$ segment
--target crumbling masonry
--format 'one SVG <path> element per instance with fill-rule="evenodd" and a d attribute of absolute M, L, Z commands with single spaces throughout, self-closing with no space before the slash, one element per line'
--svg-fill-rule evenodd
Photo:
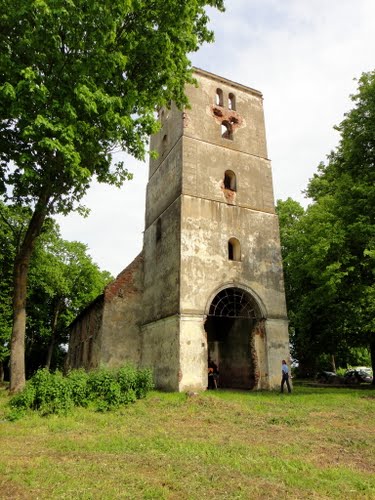
<path fill-rule="evenodd" d="M 72 324 L 67 363 L 68 367 L 120 366 L 126 362 L 153 368 L 157 388 L 173 391 L 200 390 L 207 388 L 207 370 L 209 358 L 220 367 L 219 386 L 249 389 L 272 389 L 279 385 L 281 360 L 290 356 L 278 223 L 274 207 L 271 167 L 267 154 L 262 98 L 260 92 L 198 69 L 194 72 L 199 86 L 189 86 L 185 89 L 192 107 L 182 112 L 174 107 L 159 110 L 160 132 L 151 138 L 151 149 L 158 151 L 158 158 L 150 160 L 146 202 L 144 241 L 142 252 Z"/>

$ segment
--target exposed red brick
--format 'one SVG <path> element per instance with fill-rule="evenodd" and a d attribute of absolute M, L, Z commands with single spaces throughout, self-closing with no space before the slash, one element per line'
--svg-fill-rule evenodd
<path fill-rule="evenodd" d="M 140 284 L 136 283 L 135 276 L 138 271 L 142 268 L 144 259 L 143 258 L 143 253 L 140 253 L 117 277 L 114 281 L 107 285 L 104 291 L 104 301 L 107 302 L 111 301 L 113 298 L 118 297 L 122 298 L 129 297 L 133 295 L 138 294 L 142 291 L 140 288 Z"/>

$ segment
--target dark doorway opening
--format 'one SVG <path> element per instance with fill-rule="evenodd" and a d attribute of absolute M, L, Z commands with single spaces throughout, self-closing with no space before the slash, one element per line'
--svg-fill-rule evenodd
<path fill-rule="evenodd" d="M 219 368 L 219 387 L 230 388 L 253 389 L 257 383 L 257 359 L 254 344 L 254 330 L 260 318 L 259 309 L 252 296 L 247 292 L 238 288 L 232 287 L 223 290 L 216 295 L 211 304 L 205 326 L 208 343 L 208 363 L 212 360 Z"/>

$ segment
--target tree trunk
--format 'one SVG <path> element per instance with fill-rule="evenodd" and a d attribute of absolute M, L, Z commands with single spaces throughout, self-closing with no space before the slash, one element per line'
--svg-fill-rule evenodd
<path fill-rule="evenodd" d="M 50 368 L 53 352 L 55 344 L 55 332 L 53 331 L 51 335 L 50 344 L 49 342 L 46 359 L 45 368 L 49 370 Z"/>
<path fill-rule="evenodd" d="M 39 199 L 32 216 L 26 233 L 15 258 L 13 281 L 14 286 L 13 297 L 13 327 L 11 341 L 10 372 L 10 393 L 16 393 L 22 390 L 25 385 L 25 342 L 26 320 L 26 308 L 27 280 L 30 262 L 31 257 L 34 249 L 36 240 L 39 235 L 45 219 L 47 210 L 48 196 L 45 195 Z"/>
<path fill-rule="evenodd" d="M 54 348 L 57 340 L 57 324 L 59 316 L 61 309 L 61 301 L 62 300 L 58 299 L 55 308 L 54 306 L 54 311 L 52 320 L 51 329 L 52 330 L 50 342 L 48 348 L 45 366 L 45 368 L 50 369 L 51 362 Z"/>
<path fill-rule="evenodd" d="M 332 353 L 331 360 L 332 368 L 334 373 L 336 373 L 336 366 L 335 361 L 335 357 Z"/>

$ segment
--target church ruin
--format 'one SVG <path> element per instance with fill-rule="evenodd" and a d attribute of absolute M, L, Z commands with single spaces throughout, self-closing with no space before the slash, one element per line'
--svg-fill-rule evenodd
<path fill-rule="evenodd" d="M 271 169 L 267 153 L 262 97 L 260 92 L 196 68 L 195 75 L 199 86 L 188 85 L 186 91 L 191 107 L 182 112 L 173 106 L 159 111 L 160 131 L 151 138 L 151 149 L 158 152 L 158 157 L 150 160 L 147 190 L 143 251 L 72 324 L 67 362 L 69 368 L 84 367 L 88 369 L 103 365 L 113 367 L 129 362 L 139 366 L 152 368 L 157 388 L 173 391 L 200 390 L 207 388 L 207 372 L 209 359 L 217 364 L 220 372 L 219 387 L 250 389 L 274 389 L 280 382 L 281 360 L 289 357 L 289 342 L 279 235 L 278 219 L 275 213 Z"/>

